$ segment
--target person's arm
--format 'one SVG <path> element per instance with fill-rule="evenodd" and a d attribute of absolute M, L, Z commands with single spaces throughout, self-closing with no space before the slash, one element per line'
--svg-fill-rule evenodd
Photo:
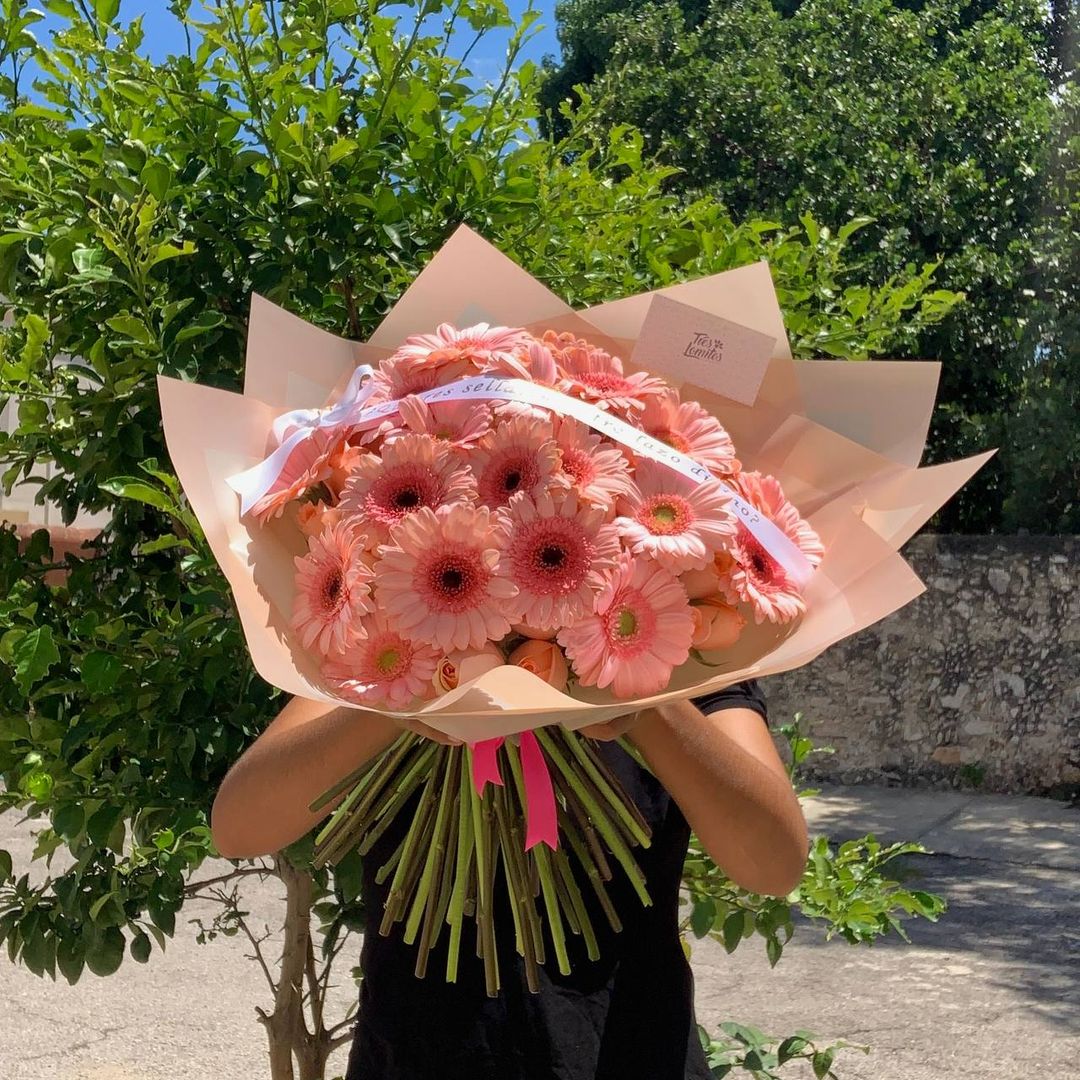
<path fill-rule="evenodd" d="M 610 724 L 584 730 L 587 734 L 610 738 L 626 732 L 677 803 L 707 853 L 733 882 L 746 890 L 766 895 L 784 896 L 802 879 L 808 854 L 808 835 L 805 819 L 786 770 L 760 714 L 751 708 L 726 708 L 705 715 L 690 701 L 677 701 Z"/>
<path fill-rule="evenodd" d="M 307 808 L 314 799 L 366 761 L 388 748 L 405 727 L 443 742 L 453 741 L 417 721 L 399 721 L 378 714 L 329 705 L 302 698 L 292 698 L 229 770 L 218 791 L 211 812 L 211 834 L 219 853 L 229 859 L 251 858 L 276 852 L 303 836 L 333 809 L 343 796 L 339 796 L 314 814 Z"/>

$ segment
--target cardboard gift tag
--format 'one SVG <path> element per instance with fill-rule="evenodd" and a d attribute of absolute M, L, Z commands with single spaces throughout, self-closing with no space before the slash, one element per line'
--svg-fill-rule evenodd
<path fill-rule="evenodd" d="M 631 358 L 634 367 L 704 388 L 744 405 L 753 405 L 776 343 L 776 338 L 661 295 L 652 298 Z"/>

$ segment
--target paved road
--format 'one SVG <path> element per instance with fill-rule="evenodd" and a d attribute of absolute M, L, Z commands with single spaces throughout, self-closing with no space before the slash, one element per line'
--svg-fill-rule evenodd
<path fill-rule="evenodd" d="M 708 1025 L 734 1018 L 780 1035 L 802 1028 L 871 1045 L 872 1054 L 846 1053 L 836 1065 L 842 1080 L 1075 1080 L 1080 1073 L 1080 812 L 1062 804 L 1031 798 L 867 788 L 828 789 L 806 805 L 812 830 L 840 840 L 873 831 L 883 839 L 920 839 L 936 854 L 915 859 L 923 887 L 946 896 L 952 907 L 940 924 L 912 924 L 913 944 L 880 943 L 869 949 L 824 941 L 802 927 L 776 969 L 769 970 L 763 951 L 750 941 L 731 956 L 708 944 L 694 947 L 699 1018 Z M 86 976 L 76 987 L 40 980 L 0 957 L 0 1076 L 4 1080 L 210 1080 L 266 1076 L 264 1042 L 252 1010 L 267 997 L 261 976 L 236 937 L 200 946 L 181 928 L 166 950 L 144 966 L 128 962 L 108 980 Z M 24 866 L 33 842 L 30 827 L 0 816 L 0 843 Z M 255 885 L 246 894 L 250 911 L 272 925 L 280 906 L 274 884 Z M 344 970 L 334 1006 L 344 1009 L 354 992 Z M 190 904 L 189 918 L 210 912 Z M 344 1052 L 334 1061 L 343 1070 Z"/>

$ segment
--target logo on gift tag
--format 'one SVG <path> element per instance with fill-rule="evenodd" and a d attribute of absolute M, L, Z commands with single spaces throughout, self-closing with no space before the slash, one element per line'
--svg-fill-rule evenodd
<path fill-rule="evenodd" d="M 692 359 L 718 362 L 722 360 L 723 354 L 723 339 L 703 332 L 699 331 L 694 333 L 690 342 L 684 350 L 683 355 Z"/>
<path fill-rule="evenodd" d="M 746 405 L 754 403 L 776 342 L 772 336 L 660 295 L 654 295 L 630 359 L 635 366 L 681 383 L 689 383 Z"/>

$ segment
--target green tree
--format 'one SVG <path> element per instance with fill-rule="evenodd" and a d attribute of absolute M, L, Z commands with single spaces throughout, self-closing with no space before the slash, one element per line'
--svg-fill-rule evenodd
<path fill-rule="evenodd" d="M 966 530 L 1077 528 L 1080 514 L 1053 509 L 1059 494 L 1056 458 L 1063 442 L 1076 458 L 1075 425 L 1061 424 L 1047 437 L 1040 460 L 1029 452 L 1031 415 L 1047 416 L 1041 404 L 1027 404 L 1033 351 L 1029 333 L 1048 246 L 1063 252 L 1074 238 L 1056 211 L 1061 201 L 1047 191 L 1056 150 L 1069 130 L 1067 107 L 1052 91 L 1075 78 L 1076 4 L 1047 5 L 1036 0 L 862 0 L 856 5 L 839 0 L 706 2 L 702 0 L 567 0 L 558 7 L 563 60 L 548 66 L 541 95 L 556 133 L 571 120 L 558 104 L 581 99 L 574 87 L 586 86 L 592 113 L 603 127 L 628 123 L 643 131 L 647 150 L 679 169 L 667 184 L 694 197 L 705 192 L 720 198 L 737 220 L 763 214 L 790 225 L 805 211 L 836 228 L 854 215 L 872 215 L 878 228 L 861 233 L 853 249 L 868 284 L 912 262 L 943 259 L 939 281 L 966 294 L 966 302 L 914 340 L 906 356 L 941 359 L 944 366 L 939 406 L 934 417 L 931 459 L 947 459 L 998 444 L 1006 449 L 938 516 L 941 527 Z M 1022 519 L 1015 511 L 1026 499 L 1035 505 Z"/>
<path fill-rule="evenodd" d="M 760 219 L 736 224 L 714 199 L 685 202 L 662 189 L 669 170 L 643 159 L 641 135 L 622 127 L 592 137 L 583 118 L 557 143 L 536 135 L 535 68 L 516 59 L 532 18 L 513 28 L 501 2 L 425 3 L 411 17 L 369 0 L 223 0 L 192 9 L 182 0 L 171 4 L 187 35 L 187 51 L 157 63 L 148 57 L 140 20 L 122 21 L 117 1 L 42 4 L 64 24 L 45 47 L 33 37 L 38 14 L 22 0 L 0 0 L 0 400 L 18 399 L 18 427 L 0 440 L 3 484 L 27 479 L 70 520 L 82 509 L 109 512 L 111 524 L 58 585 L 44 580 L 54 563 L 43 531 L 22 549 L 10 528 L 0 534 L 0 778 L 0 811 L 18 809 L 42 824 L 34 856 L 50 865 L 40 882 L 0 851 L 0 935 L 12 960 L 48 976 L 110 975 L 128 956 L 142 963 L 175 932 L 177 915 L 193 895 L 217 900 L 220 914 L 200 935 L 250 935 L 238 890 L 247 876 L 273 874 L 285 884 L 286 948 L 277 966 L 265 961 L 271 1006 L 263 1011 L 274 1077 L 323 1077 L 330 1053 L 349 1039 L 351 1019 L 323 1013 L 329 968 L 364 920 L 356 859 L 312 872 L 310 836 L 274 857 L 218 874 L 199 867 L 215 853 L 207 824 L 212 797 L 226 770 L 282 703 L 251 669 L 227 587 L 167 464 L 153 379 L 160 372 L 233 389 L 240 387 L 248 301 L 253 289 L 336 332 L 363 338 L 459 222 L 467 221 L 576 305 L 767 257 L 772 266 L 796 350 L 857 355 L 886 348 L 945 316 L 958 297 L 934 286 L 932 261 L 870 288 L 851 284 L 850 241 L 861 220 L 832 235 L 809 216 L 787 229 Z M 462 60 L 470 40 L 496 27 L 512 31 L 505 72 L 492 86 L 478 87 Z"/>

